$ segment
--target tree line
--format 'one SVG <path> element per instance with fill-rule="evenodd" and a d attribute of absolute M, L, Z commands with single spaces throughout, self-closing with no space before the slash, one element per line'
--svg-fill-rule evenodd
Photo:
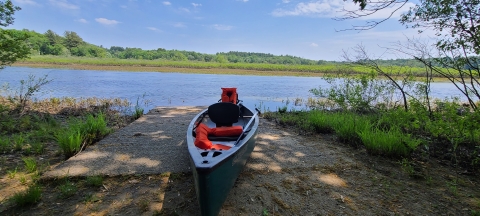
<path fill-rule="evenodd" d="M 21 30 L 10 29 L 2 31 L 7 32 L 15 38 L 20 38 L 25 41 L 24 45 L 30 48 L 30 54 L 35 55 L 77 56 L 84 57 L 109 58 L 130 59 L 160 60 L 181 61 L 216 62 L 221 63 L 258 63 L 273 64 L 296 65 L 318 65 L 336 63 L 342 63 L 322 60 L 312 60 L 289 55 L 275 55 L 268 53 L 242 52 L 237 51 L 221 52 L 214 54 L 208 54 L 191 51 L 173 50 L 168 50 L 161 48 L 150 50 L 144 50 L 140 48 L 135 48 L 116 46 L 112 46 L 109 48 L 92 44 L 85 41 L 75 32 L 71 31 L 65 31 L 62 36 L 51 30 L 47 30 L 44 34 L 26 29 Z M 413 59 L 392 59 L 390 60 L 378 60 L 380 65 L 387 65 L 420 67 L 423 65 Z"/>

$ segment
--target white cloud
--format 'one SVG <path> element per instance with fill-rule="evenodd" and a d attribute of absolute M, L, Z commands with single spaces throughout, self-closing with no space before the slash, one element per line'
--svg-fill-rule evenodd
<path fill-rule="evenodd" d="M 81 23 L 87 23 L 89 22 L 85 19 L 81 18 L 81 19 L 74 20 Z"/>
<path fill-rule="evenodd" d="M 185 8 L 179 8 L 179 10 L 185 12 L 189 13 L 191 11 L 189 9 Z"/>
<path fill-rule="evenodd" d="M 271 15 L 278 17 L 289 16 L 302 16 L 325 17 L 340 17 L 346 13 L 342 10 L 354 10 L 358 9 L 358 5 L 355 5 L 352 1 L 336 0 L 316 0 L 318 1 L 306 2 L 301 2 L 297 4 L 292 8 L 278 8 L 272 11 Z M 383 19 L 388 17 L 399 5 L 396 5 L 396 7 L 383 9 L 369 16 L 361 17 L 361 19 Z M 409 2 L 405 5 L 392 16 L 394 18 L 398 18 L 400 14 L 407 11 L 409 7 L 413 7 L 415 4 Z M 290 0 L 283 0 L 284 3 L 288 3 Z"/>
<path fill-rule="evenodd" d="M 162 2 L 163 4 L 169 6 L 167 5 L 171 5 L 171 3 L 167 1 Z"/>
<path fill-rule="evenodd" d="M 236 1 L 248 2 L 250 0 L 238 0 Z"/>
<path fill-rule="evenodd" d="M 318 47 L 318 44 L 314 43 L 311 43 L 310 46 L 313 47 Z"/>
<path fill-rule="evenodd" d="M 146 28 L 152 31 L 159 32 L 163 32 L 161 30 L 154 27 L 148 27 Z"/>
<path fill-rule="evenodd" d="M 65 0 L 49 0 L 50 4 L 51 4 L 62 9 L 75 10 L 80 9 L 80 7 L 78 5 L 72 4 Z"/>
<path fill-rule="evenodd" d="M 202 6 L 202 4 L 192 3 L 192 4 L 195 8 L 201 6 Z"/>
<path fill-rule="evenodd" d="M 214 24 L 213 27 L 214 28 L 218 30 L 230 30 L 234 27 L 233 26 L 223 25 L 218 24 Z"/>
<path fill-rule="evenodd" d="M 32 0 L 14 0 L 15 3 L 21 5 L 39 5 L 39 4 Z"/>
<path fill-rule="evenodd" d="M 282 0 L 283 3 L 289 3 L 291 1 L 289 0 Z"/>
<path fill-rule="evenodd" d="M 179 23 L 174 23 L 173 26 L 179 28 L 183 28 L 187 27 L 184 23 L 178 22 Z"/>
<path fill-rule="evenodd" d="M 104 18 L 97 18 L 94 20 L 101 24 L 108 25 L 115 25 L 119 23 L 122 23 L 120 22 L 115 20 L 111 20 Z"/>

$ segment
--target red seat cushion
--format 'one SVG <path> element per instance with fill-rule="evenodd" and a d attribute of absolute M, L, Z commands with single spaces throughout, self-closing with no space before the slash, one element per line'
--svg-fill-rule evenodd
<path fill-rule="evenodd" d="M 241 126 L 232 126 L 230 127 L 219 127 L 210 129 L 210 131 L 209 135 L 217 136 L 221 137 L 240 136 L 243 131 L 243 127 Z"/>
<path fill-rule="evenodd" d="M 232 147 L 224 145 L 220 144 L 212 144 L 212 142 L 208 139 L 208 135 L 212 133 L 213 130 L 218 128 L 216 128 L 212 129 L 202 123 L 201 123 L 197 126 L 196 131 L 196 138 L 194 142 L 195 146 L 202 149 L 207 150 L 211 149 L 222 150 L 228 150 Z M 220 130 L 220 134 L 230 133 L 232 132 L 224 132 L 227 130 Z M 243 130 L 241 126 L 237 126 L 240 127 L 240 130 Z M 238 129 L 239 128 L 235 129 L 238 130 Z"/>

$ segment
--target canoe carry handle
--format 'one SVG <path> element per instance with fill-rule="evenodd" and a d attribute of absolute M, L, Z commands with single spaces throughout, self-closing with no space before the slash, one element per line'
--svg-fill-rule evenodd
<path fill-rule="evenodd" d="M 242 138 L 246 131 L 246 130 L 250 125 L 258 114 L 261 113 L 258 109 L 259 108 L 255 108 L 256 112 L 257 111 L 251 118 L 245 127 L 244 127 L 242 132 L 237 140 L 234 145 L 235 146 L 237 145 Z"/>

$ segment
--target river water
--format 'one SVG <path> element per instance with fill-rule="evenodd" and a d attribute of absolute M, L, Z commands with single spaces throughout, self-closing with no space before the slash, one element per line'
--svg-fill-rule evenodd
<path fill-rule="evenodd" d="M 33 74 L 37 78 L 47 75 L 51 82 L 41 88 L 42 91 L 33 96 L 39 99 L 53 97 L 67 97 L 84 98 L 89 97 L 112 98 L 123 98 L 135 103 L 138 98 L 150 100 L 150 104 L 145 107 L 147 110 L 157 106 L 207 106 L 218 101 L 221 94 L 221 87 L 236 87 L 239 97 L 247 107 L 257 107 L 263 110 L 275 110 L 279 107 L 285 106 L 286 100 L 290 101 L 289 106 L 293 106 L 292 100 L 299 98 L 305 99 L 313 96 L 308 90 L 321 86 L 328 87 L 327 83 L 319 77 L 268 76 L 231 75 L 195 74 L 156 72 L 129 72 L 61 69 L 45 69 L 21 67 L 8 67 L 0 71 L 0 84 L 8 83 L 11 89 L 17 89 L 21 80 L 27 80 L 29 75 Z M 432 96 L 439 98 L 454 97 L 462 97 L 451 83 L 443 82 L 432 83 Z M 3 95 L 13 93 L 2 91 Z"/>

